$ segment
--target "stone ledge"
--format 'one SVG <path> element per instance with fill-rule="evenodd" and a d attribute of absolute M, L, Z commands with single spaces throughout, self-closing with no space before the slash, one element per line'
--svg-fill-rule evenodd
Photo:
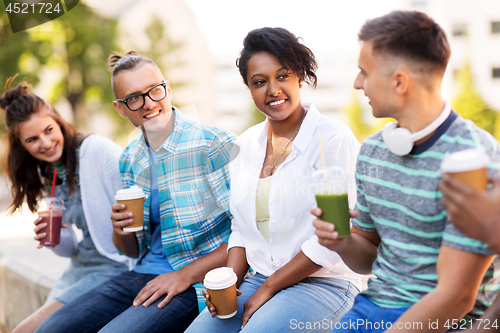
<path fill-rule="evenodd" d="M 0 242 L 0 333 L 9 333 L 15 326 L 41 306 L 44 302 L 57 278 L 62 274 L 65 268 L 69 263 L 69 259 L 56 256 L 48 249 L 36 250 L 36 242 L 30 237 L 17 237 L 19 238 L 3 239 Z M 365 275 L 362 279 L 362 289 L 366 289 L 366 282 L 371 275 Z"/>
<path fill-rule="evenodd" d="M 53 254 L 50 250 L 45 249 L 37 250 L 36 243 L 31 237 L 19 237 L 10 239 L 1 239 L 0 245 L 0 333 L 6 333 L 13 329 L 16 325 L 40 307 L 44 302 L 57 278 L 62 274 L 65 268 L 69 263 L 69 258 L 61 258 Z"/>

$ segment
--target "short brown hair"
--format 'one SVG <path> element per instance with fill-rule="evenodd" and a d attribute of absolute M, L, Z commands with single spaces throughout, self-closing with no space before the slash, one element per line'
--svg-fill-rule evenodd
<path fill-rule="evenodd" d="M 433 72 L 443 72 L 446 68 L 451 52 L 449 44 L 445 33 L 441 27 L 425 13 L 414 11 L 394 11 L 383 16 L 367 21 L 362 27 L 358 35 L 359 40 L 372 42 L 373 51 L 387 54 L 409 60 L 426 66 L 416 66 L 420 71 Z"/>

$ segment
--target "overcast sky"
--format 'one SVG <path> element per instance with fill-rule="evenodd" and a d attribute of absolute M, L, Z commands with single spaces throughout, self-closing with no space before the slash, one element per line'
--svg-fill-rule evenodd
<path fill-rule="evenodd" d="M 303 39 L 305 44 L 315 50 L 324 49 L 341 49 L 357 47 L 357 31 L 366 19 L 382 15 L 394 9 L 399 0 L 284 0 L 184 0 L 195 15 L 199 28 L 206 39 L 212 52 L 216 55 L 233 55 L 241 49 L 243 39 L 250 30 L 266 26 L 277 27 L 284 27 Z"/>

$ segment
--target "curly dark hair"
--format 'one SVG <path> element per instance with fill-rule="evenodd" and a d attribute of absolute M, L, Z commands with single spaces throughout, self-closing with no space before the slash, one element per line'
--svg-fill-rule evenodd
<path fill-rule="evenodd" d="M 373 51 L 384 53 L 412 61 L 426 66 L 417 66 L 420 70 L 424 70 L 432 72 L 444 72 L 451 54 L 450 47 L 445 33 L 441 27 L 425 13 L 414 11 L 394 11 L 383 16 L 367 21 L 362 27 L 358 34 L 359 40 L 372 42 Z"/>
<path fill-rule="evenodd" d="M 64 138 L 63 152 L 61 158 L 63 163 L 67 170 L 66 181 L 70 193 L 74 192 L 73 183 L 77 169 L 78 159 L 76 148 L 83 142 L 84 136 L 78 133 L 73 125 L 65 121 L 52 104 L 30 92 L 31 86 L 25 82 L 20 83 L 15 88 L 9 89 L 16 77 L 8 78 L 5 88 L 5 92 L 0 98 L 0 107 L 6 111 L 5 120 L 8 130 L 8 155 L 6 168 L 9 179 L 12 185 L 11 189 L 13 200 L 10 206 L 12 212 L 19 208 L 25 199 L 31 212 L 35 212 L 37 201 L 41 196 L 45 186 L 51 184 L 51 164 L 34 158 L 23 146 L 19 137 L 19 128 L 22 123 L 30 119 L 32 115 L 43 109 L 53 118 L 60 127 Z"/>
<path fill-rule="evenodd" d="M 303 44 L 299 42 L 299 38 L 284 28 L 275 28 L 266 27 L 250 31 L 245 38 L 243 43 L 244 45 L 239 58 L 235 61 L 237 66 L 245 84 L 248 86 L 247 73 L 248 60 L 255 54 L 259 52 L 267 52 L 275 56 L 283 67 L 291 71 L 297 75 L 299 79 L 315 87 L 317 84 L 317 77 L 315 73 L 317 67 L 317 63 L 313 52 Z"/>

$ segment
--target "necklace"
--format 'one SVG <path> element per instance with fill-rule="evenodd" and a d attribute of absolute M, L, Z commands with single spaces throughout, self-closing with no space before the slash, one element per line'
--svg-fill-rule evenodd
<path fill-rule="evenodd" d="M 303 108 L 302 110 L 302 114 L 300 122 L 292 136 L 290 137 L 286 145 L 282 148 L 278 146 L 275 146 L 281 149 L 280 150 L 280 154 L 277 159 L 273 162 L 273 157 L 271 154 L 271 160 L 273 163 L 272 167 L 271 172 L 271 176 L 274 172 L 274 170 L 277 163 L 283 154 L 284 155 L 286 152 L 286 150 L 290 143 L 295 137 L 297 135 L 304 118 L 305 118 L 305 112 Z M 269 140 L 271 144 L 271 145 L 274 149 L 274 145 L 272 141 L 272 134 Z"/>
<path fill-rule="evenodd" d="M 282 148 L 276 145 L 276 147 L 280 149 L 280 155 L 284 155 L 286 153 L 286 149 L 290 141 L 290 139 L 287 144 L 286 144 L 284 148 Z M 275 146 L 273 142 L 272 143 L 272 139 L 270 139 L 270 142 L 274 149 Z"/>

